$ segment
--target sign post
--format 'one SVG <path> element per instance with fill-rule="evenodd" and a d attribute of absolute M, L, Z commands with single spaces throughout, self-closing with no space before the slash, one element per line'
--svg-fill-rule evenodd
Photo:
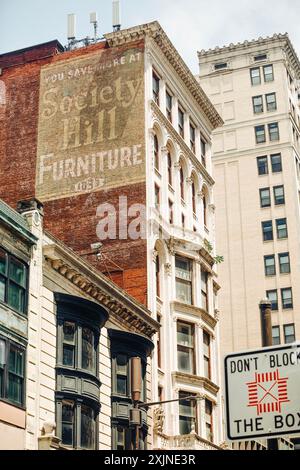
<path fill-rule="evenodd" d="M 252 351 L 230 354 L 225 357 L 225 381 L 226 403 L 227 431 L 228 439 L 234 441 L 247 440 L 257 438 L 269 438 L 284 435 L 300 434 L 300 344 L 293 344 L 284 346 L 273 347 Z"/>

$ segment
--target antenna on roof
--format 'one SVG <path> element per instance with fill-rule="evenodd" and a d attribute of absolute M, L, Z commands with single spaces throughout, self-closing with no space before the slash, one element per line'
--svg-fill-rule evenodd
<path fill-rule="evenodd" d="M 76 31 L 75 33 L 76 27 L 76 15 L 74 14 L 68 14 L 68 40 L 70 41 L 74 40 L 76 36 Z"/>
<path fill-rule="evenodd" d="M 90 12 L 90 23 L 94 25 L 94 40 L 96 43 L 98 36 L 98 21 L 97 14 L 96 12 L 92 12 L 91 14 Z"/>
<path fill-rule="evenodd" d="M 115 32 L 120 31 L 121 27 L 120 14 L 120 0 L 113 0 L 112 4 L 113 14 L 113 31 Z"/>

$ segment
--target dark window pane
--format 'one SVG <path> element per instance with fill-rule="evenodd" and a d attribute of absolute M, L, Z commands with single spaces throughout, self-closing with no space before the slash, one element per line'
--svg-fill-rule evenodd
<path fill-rule="evenodd" d="M 260 196 L 261 206 L 262 208 L 266 207 L 270 207 L 271 203 L 270 193 L 270 189 L 269 188 L 265 188 L 260 190 Z"/>
<path fill-rule="evenodd" d="M 127 395 L 127 376 L 117 375 L 117 393 L 121 395 Z"/>
<path fill-rule="evenodd" d="M 272 65 L 268 65 L 263 67 L 264 73 L 264 78 L 265 82 L 273 81 L 274 80 L 273 71 L 273 67 Z"/>
<path fill-rule="evenodd" d="M 279 345 L 280 343 L 280 328 L 276 326 L 277 327 L 272 327 L 272 331 L 273 345 Z"/>
<path fill-rule="evenodd" d="M 5 276 L 7 273 L 7 255 L 4 251 L 0 249 L 0 273 L 4 274 Z"/>
<path fill-rule="evenodd" d="M 0 300 L 4 302 L 5 300 L 6 283 L 5 277 L 4 279 L 1 275 L 0 277 Z"/>
<path fill-rule="evenodd" d="M 257 159 L 258 173 L 259 175 L 263 175 L 268 174 L 268 160 L 266 156 L 262 157 L 258 157 Z"/>
<path fill-rule="evenodd" d="M 283 253 L 278 255 L 279 257 L 280 273 L 284 274 L 286 273 L 290 273 L 290 262 L 289 253 Z"/>
<path fill-rule="evenodd" d="M 166 106 L 167 116 L 170 122 L 172 122 L 172 95 L 168 93 L 168 90 L 166 93 Z"/>
<path fill-rule="evenodd" d="M 271 141 L 275 141 L 279 140 L 279 130 L 278 123 L 273 123 L 268 125 L 269 133 L 270 142 Z"/>
<path fill-rule="evenodd" d="M 179 395 L 180 400 L 179 405 L 179 429 L 180 435 L 190 434 L 193 429 L 196 430 L 196 409 L 194 400 L 186 400 L 183 398 L 193 395 L 182 392 Z"/>
<path fill-rule="evenodd" d="M 157 105 L 159 105 L 159 96 L 160 80 L 158 76 L 153 72 L 153 98 Z"/>
<path fill-rule="evenodd" d="M 284 186 L 277 186 L 279 187 L 274 187 L 274 194 L 275 204 L 278 205 L 285 204 L 285 199 Z"/>
<path fill-rule="evenodd" d="M 262 113 L 263 111 L 263 97 L 261 96 L 257 96 L 252 98 L 253 102 L 253 107 L 254 113 Z"/>
<path fill-rule="evenodd" d="M 256 143 L 262 143 L 266 142 L 265 130 L 265 126 L 256 126 L 255 129 Z"/>
<path fill-rule="evenodd" d="M 8 368 L 9 372 L 8 377 L 8 398 L 12 401 L 16 403 L 21 405 L 23 401 L 24 364 L 24 352 L 12 346 L 11 345 L 9 355 L 9 361 Z"/>
<path fill-rule="evenodd" d="M 17 285 L 12 282 L 11 281 L 9 285 L 8 296 L 8 304 L 15 309 L 21 312 L 25 312 L 25 290 L 21 287 Z"/>
<path fill-rule="evenodd" d="M 75 367 L 75 339 L 76 327 L 75 323 L 67 321 L 65 321 L 63 325 L 63 365 L 65 365 L 71 367 Z"/>
<path fill-rule="evenodd" d="M 8 399 L 16 403 L 21 405 L 23 401 L 22 394 L 23 396 L 23 379 L 12 374 L 8 374 Z"/>
<path fill-rule="evenodd" d="M 121 427 L 117 427 L 116 431 L 116 450 L 126 450 L 125 431 L 125 429 Z"/>
<path fill-rule="evenodd" d="M 24 265 L 20 262 L 13 258 L 11 258 L 10 261 L 10 278 L 18 284 L 24 287 L 26 286 L 26 269 Z"/>
<path fill-rule="evenodd" d="M 272 256 L 266 256 L 264 257 L 265 267 L 265 272 L 266 276 L 271 276 L 276 274 L 275 262 L 275 258 L 273 254 Z"/>
<path fill-rule="evenodd" d="M 125 355 L 119 354 L 116 358 L 116 391 L 118 394 L 127 396 L 128 390 L 127 391 L 128 375 L 128 357 Z"/>
<path fill-rule="evenodd" d="M 65 344 L 64 343 L 63 350 L 63 365 L 71 367 L 75 367 L 75 347 L 71 345 Z"/>
<path fill-rule="evenodd" d="M 71 322 L 65 321 L 63 327 L 64 342 L 67 342 L 71 344 L 75 344 L 75 323 Z"/>
<path fill-rule="evenodd" d="M 273 240 L 273 228 L 272 221 L 271 221 L 262 222 L 263 239 L 264 241 L 268 241 Z"/>
<path fill-rule="evenodd" d="M 276 220 L 277 231 L 277 235 L 278 239 L 283 239 L 288 237 L 287 224 L 287 220 L 285 219 L 280 219 Z"/>
<path fill-rule="evenodd" d="M 62 443 L 67 446 L 74 446 L 74 432 L 75 414 L 74 403 L 72 402 L 68 402 L 70 403 L 63 402 L 62 411 Z"/>
<path fill-rule="evenodd" d="M 275 92 L 270 94 L 267 94 L 266 96 L 267 110 L 269 111 L 273 111 L 277 109 L 276 96 Z"/>
<path fill-rule="evenodd" d="M 270 301 L 272 305 L 272 311 L 277 311 L 278 309 L 278 299 L 277 290 L 273 290 L 271 291 L 267 291 L 267 296 Z"/>
<path fill-rule="evenodd" d="M 94 411 L 93 409 L 83 405 L 81 408 L 81 447 L 85 449 L 95 449 L 95 422 Z"/>
<path fill-rule="evenodd" d="M 274 173 L 281 172 L 282 170 L 282 159 L 281 154 L 280 154 L 271 155 L 272 172 Z"/>
<path fill-rule="evenodd" d="M 95 372 L 95 339 L 93 331 L 88 328 L 83 327 L 82 332 L 82 368 L 91 371 Z"/>
<path fill-rule="evenodd" d="M 284 325 L 284 329 L 285 341 L 286 344 L 293 343 L 295 340 L 295 328 L 294 324 L 290 324 L 292 325 Z"/>
<path fill-rule="evenodd" d="M 293 307 L 293 301 L 292 290 L 291 288 L 281 289 L 282 303 L 282 308 L 285 309 L 292 309 Z"/>
<path fill-rule="evenodd" d="M 257 85 L 261 83 L 260 70 L 259 68 L 254 68 L 250 70 L 251 81 L 252 85 Z"/>

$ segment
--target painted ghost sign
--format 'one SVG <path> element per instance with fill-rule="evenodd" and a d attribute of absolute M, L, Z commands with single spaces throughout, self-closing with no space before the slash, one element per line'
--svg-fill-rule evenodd
<path fill-rule="evenodd" d="M 144 111 L 144 58 L 143 49 L 133 48 L 126 51 L 114 48 L 99 50 L 99 52 L 59 62 L 42 68 L 41 73 L 38 134 L 36 194 L 41 201 L 51 200 L 104 189 L 108 189 L 141 182 L 145 180 L 145 134 Z"/>

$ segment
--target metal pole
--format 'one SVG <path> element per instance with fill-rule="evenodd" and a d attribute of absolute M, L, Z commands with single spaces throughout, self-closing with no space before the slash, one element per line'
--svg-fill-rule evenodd
<path fill-rule="evenodd" d="M 273 342 L 272 333 L 272 306 L 271 302 L 267 299 L 263 299 L 260 303 L 261 316 L 262 336 L 262 346 L 265 347 L 272 346 Z"/>
<path fill-rule="evenodd" d="M 263 299 L 260 303 L 261 316 L 262 334 L 262 346 L 265 347 L 272 346 L 273 342 L 272 333 L 272 305 L 269 299 Z M 267 440 L 268 444 L 268 450 L 278 450 L 278 440 L 275 438 Z"/>

